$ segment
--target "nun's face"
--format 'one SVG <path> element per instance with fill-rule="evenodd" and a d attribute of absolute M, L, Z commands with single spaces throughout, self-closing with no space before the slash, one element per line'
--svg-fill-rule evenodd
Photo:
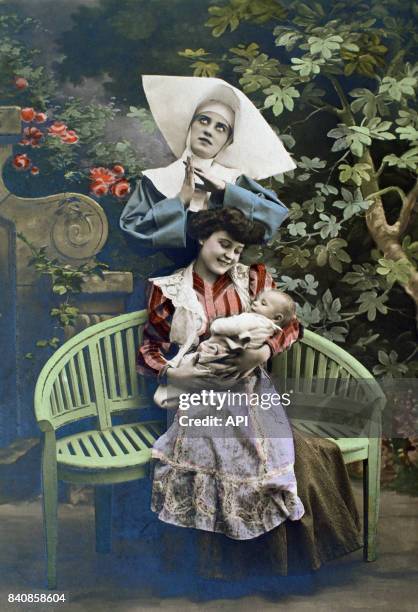
<path fill-rule="evenodd" d="M 208 111 L 204 111 L 195 115 L 191 125 L 190 142 L 191 149 L 194 154 L 202 158 L 207 159 L 213 158 L 217 155 L 227 142 L 231 132 L 231 128 L 223 117 L 216 112 Z"/>

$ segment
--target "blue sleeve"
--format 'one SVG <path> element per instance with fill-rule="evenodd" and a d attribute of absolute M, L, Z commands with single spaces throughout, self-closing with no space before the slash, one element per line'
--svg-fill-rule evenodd
<path fill-rule="evenodd" d="M 139 245 L 152 248 L 174 247 L 181 248 L 186 246 L 186 212 L 182 201 L 178 198 L 165 198 L 154 186 L 148 178 L 143 177 L 124 208 L 120 220 L 120 228 L 139 241 Z"/>
<path fill-rule="evenodd" d="M 234 207 L 243 211 L 248 219 L 260 221 L 267 227 L 265 238 L 266 242 L 271 239 L 288 215 L 288 209 L 278 198 L 274 192 L 265 188 L 255 181 L 243 175 L 240 176 L 235 184 L 227 183 L 226 185 L 223 203 L 223 207 Z"/>

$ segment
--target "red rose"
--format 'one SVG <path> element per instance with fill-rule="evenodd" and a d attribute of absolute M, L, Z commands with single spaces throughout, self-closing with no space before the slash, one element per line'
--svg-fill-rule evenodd
<path fill-rule="evenodd" d="M 33 166 L 30 171 L 32 175 L 38 175 L 39 173 L 39 168 L 35 166 Z"/>
<path fill-rule="evenodd" d="M 30 164 L 30 160 L 26 154 L 19 154 L 14 157 L 14 158 L 12 163 L 16 170 L 26 170 L 29 168 Z"/>
<path fill-rule="evenodd" d="M 90 192 L 99 197 L 107 194 L 108 192 L 108 185 L 106 184 L 101 180 L 94 180 L 90 185 Z"/>
<path fill-rule="evenodd" d="M 30 145 L 35 148 L 40 148 L 39 139 L 37 138 L 31 138 L 30 141 Z"/>
<path fill-rule="evenodd" d="M 125 179 L 121 179 L 114 183 L 111 187 L 111 193 L 115 196 L 119 198 L 123 198 L 125 196 L 130 193 L 131 188 L 129 182 Z"/>
<path fill-rule="evenodd" d="M 30 107 L 26 107 L 26 108 L 21 109 L 21 120 L 25 122 L 30 122 L 34 119 L 35 115 L 35 113 L 34 109 Z"/>
<path fill-rule="evenodd" d="M 26 146 L 30 145 L 31 143 L 31 139 L 25 138 L 24 138 L 19 141 L 19 145 Z"/>
<path fill-rule="evenodd" d="M 77 142 L 78 142 L 79 138 L 75 131 L 73 130 L 69 130 L 62 136 L 61 137 L 61 141 L 65 143 L 73 144 Z"/>
<path fill-rule="evenodd" d="M 125 174 L 125 170 L 123 166 L 121 164 L 117 164 L 113 166 L 112 171 L 118 178 L 123 176 Z"/>
<path fill-rule="evenodd" d="M 16 88 L 21 89 L 25 89 L 28 85 L 28 80 L 23 77 L 16 77 L 15 80 L 15 84 Z"/>
<path fill-rule="evenodd" d="M 66 133 L 67 129 L 67 127 L 65 123 L 61 121 L 55 121 L 48 129 L 48 131 L 51 135 L 55 136 L 62 136 Z"/>
<path fill-rule="evenodd" d="M 111 185 L 115 182 L 116 178 L 113 172 L 106 168 L 102 167 L 96 167 L 90 169 L 90 176 L 93 181 L 97 181 L 97 180 L 101 181 L 107 185 Z"/>
<path fill-rule="evenodd" d="M 35 122 L 40 123 L 44 123 L 47 119 L 47 114 L 44 112 L 37 112 L 35 115 L 34 120 Z"/>
<path fill-rule="evenodd" d="M 43 137 L 43 132 L 37 128 L 35 127 L 31 127 L 29 128 L 25 128 L 24 131 L 24 135 L 35 139 L 39 139 Z"/>

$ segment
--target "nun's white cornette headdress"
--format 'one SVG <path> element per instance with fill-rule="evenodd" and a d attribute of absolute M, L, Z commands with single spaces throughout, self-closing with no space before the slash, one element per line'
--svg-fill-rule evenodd
<path fill-rule="evenodd" d="M 185 150 L 188 131 L 197 107 L 207 100 L 216 100 L 230 106 L 235 113 L 233 141 L 216 156 L 216 162 L 228 168 L 238 169 L 241 173 L 257 180 L 294 169 L 296 166 L 277 135 L 254 105 L 244 93 L 221 79 L 215 78 L 146 75 L 142 77 L 144 90 L 154 119 L 173 153 L 179 158 Z"/>

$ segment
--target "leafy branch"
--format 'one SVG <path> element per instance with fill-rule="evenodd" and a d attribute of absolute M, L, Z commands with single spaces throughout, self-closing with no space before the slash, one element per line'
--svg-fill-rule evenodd
<path fill-rule="evenodd" d="M 90 264 L 86 263 L 76 267 L 66 264 L 62 265 L 57 259 L 51 259 L 47 254 L 47 246 L 36 248 L 21 232 L 16 236 L 28 247 L 32 255 L 28 262 L 28 266 L 35 268 L 39 275 L 50 279 L 52 291 L 56 296 L 65 296 L 65 300 L 59 303 L 49 311 L 54 322 L 53 330 L 63 330 L 67 327 L 75 324 L 79 309 L 73 301 L 72 296 L 81 292 L 83 284 L 95 276 L 103 277 L 103 271 L 108 268 L 107 264 L 101 263 Z M 55 335 L 49 339 L 41 339 L 36 342 L 37 347 L 46 347 L 57 348 L 60 339 Z M 31 358 L 32 354 L 28 352 L 27 356 Z"/>

